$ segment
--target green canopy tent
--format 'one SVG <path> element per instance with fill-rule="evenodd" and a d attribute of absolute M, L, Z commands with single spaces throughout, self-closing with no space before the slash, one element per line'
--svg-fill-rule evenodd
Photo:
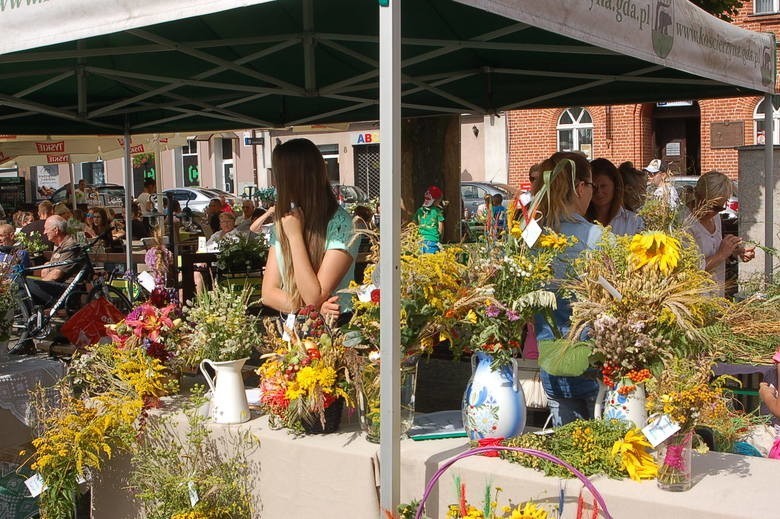
<path fill-rule="evenodd" d="M 162 0 L 144 5 L 116 0 L 51 0 L 41 3 L 0 0 L 0 133 L 137 133 L 212 130 L 380 119 L 383 136 L 381 167 L 383 293 L 392 295 L 382 304 L 382 344 L 398 344 L 398 271 L 399 201 L 400 117 L 442 114 L 491 114 L 512 108 L 645 102 L 775 92 L 775 37 L 741 30 L 708 15 L 682 0 L 627 1 L 515 0 L 413 0 L 401 7 L 401 0 Z M 381 505 L 392 510 L 399 496 L 398 369 L 382 372 Z M 397 348 L 382 348 L 382 363 L 392 368 L 399 365 Z M 768 145 L 767 184 L 771 193 L 771 149 Z"/>

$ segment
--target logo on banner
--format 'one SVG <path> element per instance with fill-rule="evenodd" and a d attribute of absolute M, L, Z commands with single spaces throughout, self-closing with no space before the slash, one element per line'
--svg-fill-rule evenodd
<path fill-rule="evenodd" d="M 144 153 L 145 149 L 143 144 L 138 144 L 140 145 L 131 146 L 130 148 L 130 152 L 131 154 L 135 154 Z"/>
<path fill-rule="evenodd" d="M 63 155 L 47 155 L 47 162 L 51 164 L 54 164 L 69 163 L 69 154 L 65 154 Z"/>
<path fill-rule="evenodd" d="M 37 142 L 35 143 L 38 153 L 65 153 L 65 141 L 60 141 L 58 142 Z"/>
<path fill-rule="evenodd" d="M 762 53 L 762 61 L 761 68 L 762 84 L 767 85 L 771 84 L 773 77 L 773 54 L 768 46 L 764 46 Z"/>
<path fill-rule="evenodd" d="M 656 0 L 655 13 L 652 34 L 652 41 L 654 52 L 661 58 L 666 58 L 672 50 L 674 39 L 674 0 Z"/>

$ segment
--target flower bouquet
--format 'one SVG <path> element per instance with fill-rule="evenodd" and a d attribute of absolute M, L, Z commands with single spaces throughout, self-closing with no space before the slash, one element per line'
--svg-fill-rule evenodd
<path fill-rule="evenodd" d="M 447 339 L 451 344 L 459 344 L 463 337 L 456 330 L 459 312 L 481 300 L 477 295 L 479 289 L 472 288 L 466 281 L 467 266 L 460 261 L 462 250 L 458 247 L 445 247 L 435 254 L 420 254 L 420 242 L 416 227 L 412 224 L 406 227 L 403 232 L 400 274 L 400 293 L 401 371 L 401 420 L 403 433 L 411 426 L 414 415 L 414 400 L 418 359 L 423 354 L 431 352 L 436 343 Z M 345 343 L 361 352 L 360 361 L 362 366 L 355 375 L 355 383 L 361 423 L 370 441 L 379 441 L 379 408 L 380 355 L 379 351 L 381 288 L 375 262 L 366 269 L 364 285 L 352 287 L 354 314 L 345 328 Z M 372 248 L 373 259 L 378 260 L 378 246 Z"/>
<path fill-rule="evenodd" d="M 212 290 L 199 293 L 194 300 L 186 303 L 183 310 L 186 322 L 187 341 L 179 353 L 184 364 L 190 366 L 199 366 L 211 390 L 211 407 L 210 414 L 215 423 L 231 424 L 244 422 L 251 418 L 243 380 L 243 367 L 250 355 L 261 342 L 257 318 L 248 314 L 252 290 L 246 285 L 240 292 L 218 284 Z"/>
<path fill-rule="evenodd" d="M 577 420 L 557 428 L 551 434 L 543 435 L 527 433 L 518 437 L 500 441 L 501 445 L 533 449 L 548 452 L 567 462 L 586 476 L 604 474 L 613 479 L 622 479 L 627 477 L 637 481 L 656 477 L 657 466 L 650 452 L 651 446 L 639 429 L 619 420 Z M 505 452 L 500 455 L 506 459 L 534 469 L 541 470 L 548 476 L 559 477 L 571 477 L 571 473 L 560 465 L 538 458 L 515 452 Z"/>
<path fill-rule="evenodd" d="M 257 371 L 260 376 L 261 406 L 268 415 L 271 426 L 287 428 L 295 432 L 322 433 L 334 432 L 338 427 L 344 402 L 349 402 L 352 389 L 352 374 L 358 367 L 357 351 L 343 345 L 343 335 L 329 332 L 320 313 L 312 307 L 307 307 L 298 312 L 303 325 L 287 332 L 291 338 L 288 342 L 277 335 L 275 350 L 262 356 L 265 361 Z"/>
<path fill-rule="evenodd" d="M 671 491 L 684 491 L 690 489 L 692 482 L 692 442 L 694 435 L 694 428 L 698 425 L 718 419 L 726 410 L 731 399 L 725 389 L 725 382 L 732 377 L 722 376 L 712 380 L 712 362 L 708 358 L 701 357 L 692 359 L 677 358 L 668 361 L 663 371 L 658 378 L 649 383 L 649 395 L 647 401 L 647 411 L 667 417 L 676 431 L 667 438 L 657 451 L 659 462 L 657 481 L 660 488 Z"/>
<path fill-rule="evenodd" d="M 501 239 L 477 245 L 469 250 L 468 285 L 483 288 L 476 296 L 483 295 L 482 304 L 459 307 L 466 312 L 461 314 L 457 330 L 463 335 L 464 350 L 453 349 L 457 357 L 463 352 L 485 352 L 493 358 L 491 366 L 494 370 L 509 365 L 512 358 L 521 356 L 526 325 L 537 313 L 546 311 L 555 307 L 555 296 L 548 286 L 553 277 L 552 260 L 574 243 L 573 239 L 547 230 L 531 249 L 523 240 L 519 222 L 514 219 L 514 215 L 511 210 L 508 219 L 510 232 Z"/>
<path fill-rule="evenodd" d="M 700 268 L 700 257 L 696 245 L 677 232 L 646 231 L 632 236 L 616 236 L 606 232 L 599 248 L 580 256 L 574 263 L 575 277 L 564 287 L 573 293 L 571 329 L 567 340 L 557 342 L 543 349 L 539 365 L 554 375 L 580 375 L 591 365 L 599 370 L 604 386 L 596 408 L 604 417 L 628 420 L 641 427 L 645 422 L 643 383 L 663 369 L 665 360 L 677 356 L 686 356 L 706 349 L 708 344 L 701 330 L 715 318 L 720 302 L 708 296 L 713 284 L 710 276 Z"/>
<path fill-rule="evenodd" d="M 166 366 L 177 369 L 182 367 L 178 353 L 185 339 L 181 308 L 177 301 L 172 301 L 166 289 L 159 287 L 154 289 L 149 300 L 137 306 L 127 315 L 125 319 L 116 324 L 106 325 L 108 335 L 119 348 L 140 348 L 148 355 L 159 360 Z"/>
<path fill-rule="evenodd" d="M 445 518 L 450 519 L 548 519 L 556 516 L 549 506 L 544 506 L 531 501 L 513 505 L 511 503 L 499 506 L 499 496 L 502 490 L 499 486 L 494 488 L 489 484 L 485 485 L 482 507 L 478 508 L 467 501 L 466 486 L 456 475 L 455 484 L 459 503 L 449 505 L 446 512 Z M 419 503 L 414 502 L 407 504 L 399 505 L 399 519 L 414 519 Z M 428 519 L 428 515 L 423 515 L 424 519 Z"/>
<path fill-rule="evenodd" d="M 251 303 L 252 291 L 251 287 L 244 287 L 241 291 L 236 291 L 229 287 L 215 285 L 212 290 L 199 293 L 194 300 L 186 302 L 183 308 L 186 334 L 188 341 L 180 353 L 184 365 L 195 366 L 205 358 L 215 362 L 236 360 L 247 358 L 261 342 L 258 319 L 246 313 Z"/>

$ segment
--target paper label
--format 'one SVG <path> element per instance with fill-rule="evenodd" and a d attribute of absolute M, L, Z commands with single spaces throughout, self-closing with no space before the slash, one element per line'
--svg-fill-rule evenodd
<path fill-rule="evenodd" d="M 526 226 L 521 235 L 525 242 L 529 247 L 533 247 L 536 242 L 542 234 L 542 229 L 537 222 L 538 221 L 532 219 Z"/>
<path fill-rule="evenodd" d="M 609 294 L 618 301 L 622 301 L 622 295 L 610 282 L 606 280 L 603 276 L 599 275 L 597 282 L 606 289 Z"/>
<path fill-rule="evenodd" d="M 294 331 L 295 326 L 296 314 L 290 313 L 287 317 L 285 322 L 283 335 L 282 338 L 285 341 L 290 342 L 291 338 L 287 330 Z"/>
<path fill-rule="evenodd" d="M 31 497 L 36 497 L 42 493 L 46 488 L 44 481 L 42 477 L 38 472 L 33 475 L 24 482 L 30 492 Z"/>
<path fill-rule="evenodd" d="M 139 273 L 137 279 L 138 281 L 147 291 L 152 292 L 156 285 L 154 278 L 148 271 L 144 271 Z"/>
<path fill-rule="evenodd" d="M 188 484 L 188 493 L 191 505 L 194 508 L 199 501 L 199 497 L 194 482 L 190 481 Z"/>
<path fill-rule="evenodd" d="M 199 237 L 198 238 L 198 251 L 200 252 L 204 252 L 206 248 L 206 244 L 207 240 L 205 237 L 201 236 Z"/>
<path fill-rule="evenodd" d="M 665 440 L 681 429 L 680 425 L 670 419 L 669 415 L 663 414 L 655 417 L 647 426 L 642 429 L 643 433 L 654 449 Z"/>

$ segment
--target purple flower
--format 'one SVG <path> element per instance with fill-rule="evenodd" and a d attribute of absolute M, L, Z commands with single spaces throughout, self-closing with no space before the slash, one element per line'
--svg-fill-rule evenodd
<path fill-rule="evenodd" d="M 507 310 L 506 314 L 507 318 L 511 323 L 520 319 L 520 315 L 518 312 L 511 310 Z"/>
<path fill-rule="evenodd" d="M 141 305 L 140 305 L 136 307 L 127 315 L 126 319 L 133 320 L 138 320 L 142 314 L 142 310 Z"/>
<path fill-rule="evenodd" d="M 500 308 L 494 305 L 490 305 L 487 309 L 486 311 L 486 315 L 491 318 L 499 317 L 500 313 Z"/>

